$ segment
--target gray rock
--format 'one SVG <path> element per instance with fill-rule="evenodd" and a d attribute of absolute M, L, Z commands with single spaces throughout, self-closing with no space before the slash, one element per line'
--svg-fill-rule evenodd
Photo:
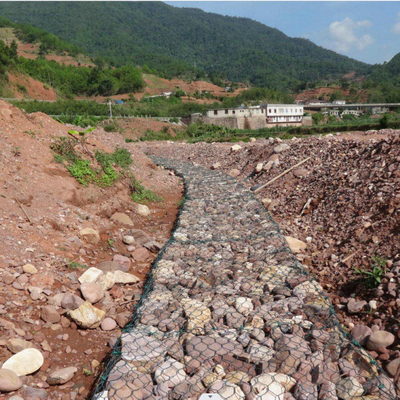
<path fill-rule="evenodd" d="M 104 297 L 104 293 L 102 287 L 99 285 L 95 283 L 82 283 L 80 287 L 80 290 L 84 299 L 89 302 L 93 304 L 97 303 L 99 301 Z"/>
<path fill-rule="evenodd" d="M 351 331 L 353 337 L 360 345 L 365 346 L 368 340 L 370 335 L 372 334 L 372 330 L 368 327 L 364 325 L 357 325 L 352 329 L 352 333 Z"/>
<path fill-rule="evenodd" d="M 367 349 L 376 351 L 380 348 L 385 348 L 389 346 L 394 343 L 395 338 L 394 335 L 389 332 L 385 331 L 376 331 L 371 334 L 368 339 L 367 344 Z"/>
<path fill-rule="evenodd" d="M 348 302 L 347 306 L 348 312 L 351 314 L 356 314 L 361 312 L 368 303 L 365 301 L 357 301 L 353 299 L 352 299 Z"/>
<path fill-rule="evenodd" d="M 0 368 L 0 392 L 10 392 L 15 391 L 21 388 L 22 384 L 22 382 L 18 375 L 14 372 L 10 370 L 2 368 L 1 370 Z"/>
<path fill-rule="evenodd" d="M 71 380 L 76 372 L 77 372 L 77 368 L 75 367 L 68 367 L 66 368 L 60 369 L 50 374 L 47 379 L 47 383 L 50 385 L 61 385 Z"/>
<path fill-rule="evenodd" d="M 66 293 L 63 297 L 61 303 L 61 305 L 64 309 L 69 310 L 74 310 L 80 307 L 84 302 L 84 300 L 78 296 L 71 293 Z"/>

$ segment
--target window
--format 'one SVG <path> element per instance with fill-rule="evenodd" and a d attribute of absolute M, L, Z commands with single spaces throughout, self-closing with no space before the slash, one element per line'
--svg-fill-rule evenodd
<path fill-rule="evenodd" d="M 225 109 L 225 114 L 228 114 L 229 112 L 229 110 L 227 109 Z"/>
<path fill-rule="evenodd" d="M 218 115 L 218 110 L 214 110 L 214 115 Z"/>
<path fill-rule="evenodd" d="M 232 110 L 232 114 L 235 114 L 235 110 Z"/>
<path fill-rule="evenodd" d="M 271 109 L 269 109 L 269 113 L 272 113 Z"/>

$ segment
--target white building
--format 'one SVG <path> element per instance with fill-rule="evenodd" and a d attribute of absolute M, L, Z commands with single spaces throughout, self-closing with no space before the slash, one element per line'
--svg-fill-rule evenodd
<path fill-rule="evenodd" d="M 345 105 L 346 103 L 346 101 L 344 100 L 334 100 L 332 103 L 332 104 L 337 105 Z"/>
<path fill-rule="evenodd" d="M 238 117 L 248 117 L 261 116 L 265 115 L 264 110 L 259 106 L 254 107 L 242 108 L 241 107 L 233 109 L 225 108 L 227 109 L 218 109 L 208 110 L 206 114 L 207 118 L 215 118 Z"/>
<path fill-rule="evenodd" d="M 262 107 L 265 111 L 266 118 L 268 126 L 283 125 L 291 125 L 298 126 L 302 124 L 304 112 L 304 106 L 297 104 L 263 104 Z"/>

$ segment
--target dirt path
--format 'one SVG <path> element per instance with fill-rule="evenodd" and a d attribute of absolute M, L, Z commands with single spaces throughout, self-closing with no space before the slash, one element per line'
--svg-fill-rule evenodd
<path fill-rule="evenodd" d="M 202 393 L 218 393 L 222 399 L 238 400 L 258 398 L 293 399 L 317 398 L 345 399 L 365 395 L 371 399 L 396 399 L 393 383 L 382 372 L 368 353 L 348 340 L 341 329 L 332 307 L 321 287 L 306 271 L 291 252 L 283 235 L 267 211 L 243 185 L 228 175 L 176 160 L 153 158 L 156 163 L 174 170 L 184 178 L 186 187 L 185 200 L 176 230 L 157 260 L 130 329 L 123 334 L 115 356 L 108 366 L 107 382 L 102 380 L 95 399 L 150 399 L 156 397 L 166 399 L 198 399 Z M 382 345 L 380 335 L 370 336 L 368 343 L 369 349 Z"/>

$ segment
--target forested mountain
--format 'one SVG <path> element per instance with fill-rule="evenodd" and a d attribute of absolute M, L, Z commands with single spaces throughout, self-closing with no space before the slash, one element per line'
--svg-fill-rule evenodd
<path fill-rule="evenodd" d="M 16 22 L 24 22 L 46 30 L 81 48 L 90 55 L 104 57 L 118 65 L 122 65 L 130 62 L 155 69 L 164 77 L 178 76 L 188 71 L 195 72 L 200 78 L 203 70 L 210 75 L 220 75 L 235 81 L 250 81 L 253 85 L 282 88 L 293 87 L 302 82 L 341 76 L 351 71 L 355 71 L 359 74 L 370 73 L 371 66 L 338 54 L 318 46 L 306 39 L 290 38 L 278 30 L 246 18 L 228 17 L 187 8 L 177 8 L 158 2 L 112 2 L 0 2 L 0 14 Z"/>
<path fill-rule="evenodd" d="M 363 84 L 363 87 L 369 90 L 370 94 L 369 99 L 372 102 L 400 102 L 400 52 L 388 62 L 381 65 L 375 65 L 373 68 L 371 73 Z"/>

